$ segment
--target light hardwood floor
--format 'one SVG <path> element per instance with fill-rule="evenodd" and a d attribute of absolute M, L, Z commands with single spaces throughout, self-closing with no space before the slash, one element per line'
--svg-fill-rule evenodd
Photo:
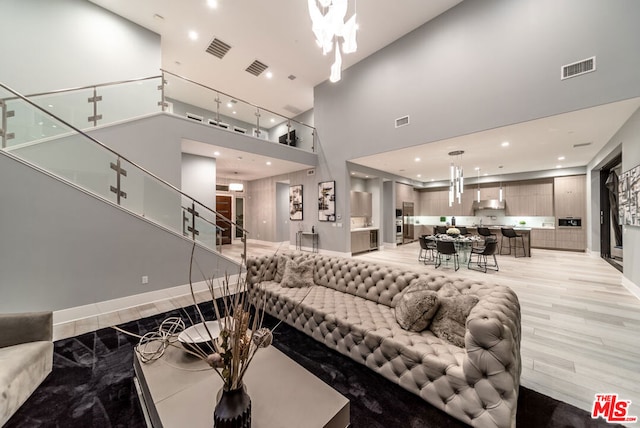
<path fill-rule="evenodd" d="M 437 270 L 451 275 L 476 278 L 483 281 L 509 286 L 516 292 L 520 300 L 522 316 L 522 339 L 521 346 L 522 368 L 521 385 L 589 411 L 596 393 L 617 393 L 621 399 L 632 401 L 629 415 L 640 416 L 640 301 L 621 285 L 622 274 L 597 256 L 582 253 L 534 249 L 531 257 L 498 256 L 500 271 L 484 273 L 468 270 L 465 263 L 458 272 L 454 272 L 452 265 L 444 265 Z M 98 316 L 89 322 L 83 319 L 65 326 L 58 326 L 57 338 L 66 337 L 180 307 L 190 304 L 190 297 L 184 296 L 161 302 L 148 303 L 117 313 Z M 426 266 L 416 260 L 420 248 L 416 242 L 395 248 L 356 255 L 357 259 L 419 272 L 437 271 L 432 265 Z M 266 255 L 289 249 L 278 244 L 248 243 L 248 257 Z M 241 245 L 234 244 L 223 248 L 223 254 L 239 260 Z"/>

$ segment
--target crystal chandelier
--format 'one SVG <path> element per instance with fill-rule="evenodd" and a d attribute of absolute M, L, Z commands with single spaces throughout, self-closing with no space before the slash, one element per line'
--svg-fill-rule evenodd
<path fill-rule="evenodd" d="M 449 206 L 450 208 L 453 204 L 456 198 L 459 205 L 461 202 L 461 197 L 464 190 L 464 179 L 463 170 L 459 163 L 456 166 L 455 161 L 455 157 L 457 156 L 459 161 L 464 151 L 460 150 L 456 151 L 448 152 L 448 155 L 454 158 L 451 162 L 450 167 L 449 199 Z"/>
<path fill-rule="evenodd" d="M 357 28 L 356 17 L 356 12 L 345 22 L 348 6 L 348 0 L 308 0 L 309 13 L 312 21 L 312 30 L 315 36 L 318 46 L 322 48 L 324 56 L 333 50 L 335 44 L 335 58 L 331 69 L 330 82 L 336 82 L 341 79 L 342 55 L 356 52 L 357 48 L 356 35 Z M 340 44 L 340 37 L 342 40 Z"/>

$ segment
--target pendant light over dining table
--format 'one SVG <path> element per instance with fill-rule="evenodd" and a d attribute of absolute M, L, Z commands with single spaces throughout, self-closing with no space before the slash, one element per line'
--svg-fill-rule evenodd
<path fill-rule="evenodd" d="M 464 152 L 465 151 L 459 150 L 450 152 L 447 154 L 453 158 L 450 165 L 449 201 L 449 207 L 451 207 L 456 199 L 459 205 L 461 202 L 461 197 L 464 190 L 464 176 L 462 167 L 460 164 L 461 157 Z M 456 157 L 458 157 L 458 164 L 455 163 Z"/>
<path fill-rule="evenodd" d="M 342 55 L 357 52 L 356 32 L 358 28 L 356 20 L 356 8 L 354 0 L 354 13 L 345 23 L 345 19 L 348 11 L 348 0 L 308 0 L 308 6 L 309 12 L 312 22 L 312 30 L 315 36 L 318 46 L 322 48 L 324 56 L 325 55 L 335 49 L 335 56 L 333 65 L 331 67 L 330 82 L 336 82 L 341 79 Z"/>

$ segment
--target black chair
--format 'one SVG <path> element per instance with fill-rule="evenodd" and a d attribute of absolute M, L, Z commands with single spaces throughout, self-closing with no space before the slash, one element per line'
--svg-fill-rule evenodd
<path fill-rule="evenodd" d="M 434 251 L 436 250 L 436 244 L 434 238 L 430 237 L 424 235 L 419 237 L 420 249 L 418 260 L 426 264 L 435 263 Z"/>
<path fill-rule="evenodd" d="M 526 257 L 526 250 L 523 236 L 518 234 L 511 228 L 501 228 L 502 237 L 501 242 L 500 255 L 511 255 L 511 248 L 514 247 L 514 257 Z M 507 240 L 509 252 L 507 253 L 503 253 L 503 249 L 505 248 L 504 241 L 505 237 Z M 523 248 L 523 256 L 518 256 L 518 248 Z M 516 245 L 519 238 L 521 242 L 521 246 Z"/>
<path fill-rule="evenodd" d="M 459 270 L 459 263 L 458 254 L 455 245 L 454 241 L 438 240 L 436 244 L 437 252 L 437 259 L 435 267 L 438 268 L 442 263 L 442 256 L 444 255 L 448 257 L 446 259 L 453 258 L 455 271 Z"/>
<path fill-rule="evenodd" d="M 497 250 L 497 241 L 490 238 L 487 238 L 491 240 L 489 240 L 484 247 L 472 248 L 469 258 L 468 265 L 468 269 L 480 270 L 486 273 L 488 268 L 498 271 L 499 269 L 497 261 L 495 254 Z M 494 261 L 494 265 L 489 265 L 487 262 L 487 256 L 492 256 Z M 476 263 L 473 264 L 477 267 L 471 267 L 472 263 L 472 259 L 475 254 L 476 256 Z"/>
<path fill-rule="evenodd" d="M 463 226 L 456 226 L 460 231 L 460 235 L 463 236 L 469 235 L 470 232 L 468 231 L 467 227 Z"/>
<path fill-rule="evenodd" d="M 445 226 L 434 226 L 434 235 L 442 234 L 446 234 L 448 228 Z"/>
<path fill-rule="evenodd" d="M 490 228 L 482 227 L 478 227 L 477 230 L 478 235 L 482 236 L 484 238 L 485 244 L 486 245 L 488 237 L 489 238 L 491 238 L 497 242 L 497 235 L 493 233 L 488 229 Z"/>

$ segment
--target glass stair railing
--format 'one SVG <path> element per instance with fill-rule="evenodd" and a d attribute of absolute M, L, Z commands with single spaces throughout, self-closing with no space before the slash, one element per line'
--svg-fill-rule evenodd
<path fill-rule="evenodd" d="M 161 75 L 138 79 L 107 83 L 35 94 L 25 96 L 32 102 L 77 129 L 85 131 L 98 127 L 164 111 L 171 114 L 196 121 L 213 128 L 243 134 L 249 137 L 289 146 L 312 153 L 316 151 L 316 135 L 315 128 L 175 74 L 162 70 Z M 58 136 L 69 131 L 50 118 L 32 114 L 31 108 L 23 103 L 19 97 L 9 94 L 0 100 L 1 127 L 3 131 L 0 144 L 2 148 L 8 148 Z"/>
<path fill-rule="evenodd" d="M 239 225 L 184 193 L 179 189 L 116 152 L 71 123 L 0 83 L 0 107 L 3 117 L 0 132 L 4 142 L 7 136 L 14 134 L 8 141 L 21 140 L 20 144 L 3 144 L 1 151 L 47 172 L 92 194 L 190 239 L 214 251 L 221 251 L 222 230 L 232 228 L 234 237 L 240 235 L 243 246 L 242 259 L 246 259 L 246 240 L 248 232 Z M 7 132 L 7 120 L 17 116 L 17 112 L 29 118 L 29 126 L 21 128 L 10 128 L 11 132 Z M 84 113 L 75 111 L 74 116 Z M 69 107 L 68 113 L 74 108 Z"/>

